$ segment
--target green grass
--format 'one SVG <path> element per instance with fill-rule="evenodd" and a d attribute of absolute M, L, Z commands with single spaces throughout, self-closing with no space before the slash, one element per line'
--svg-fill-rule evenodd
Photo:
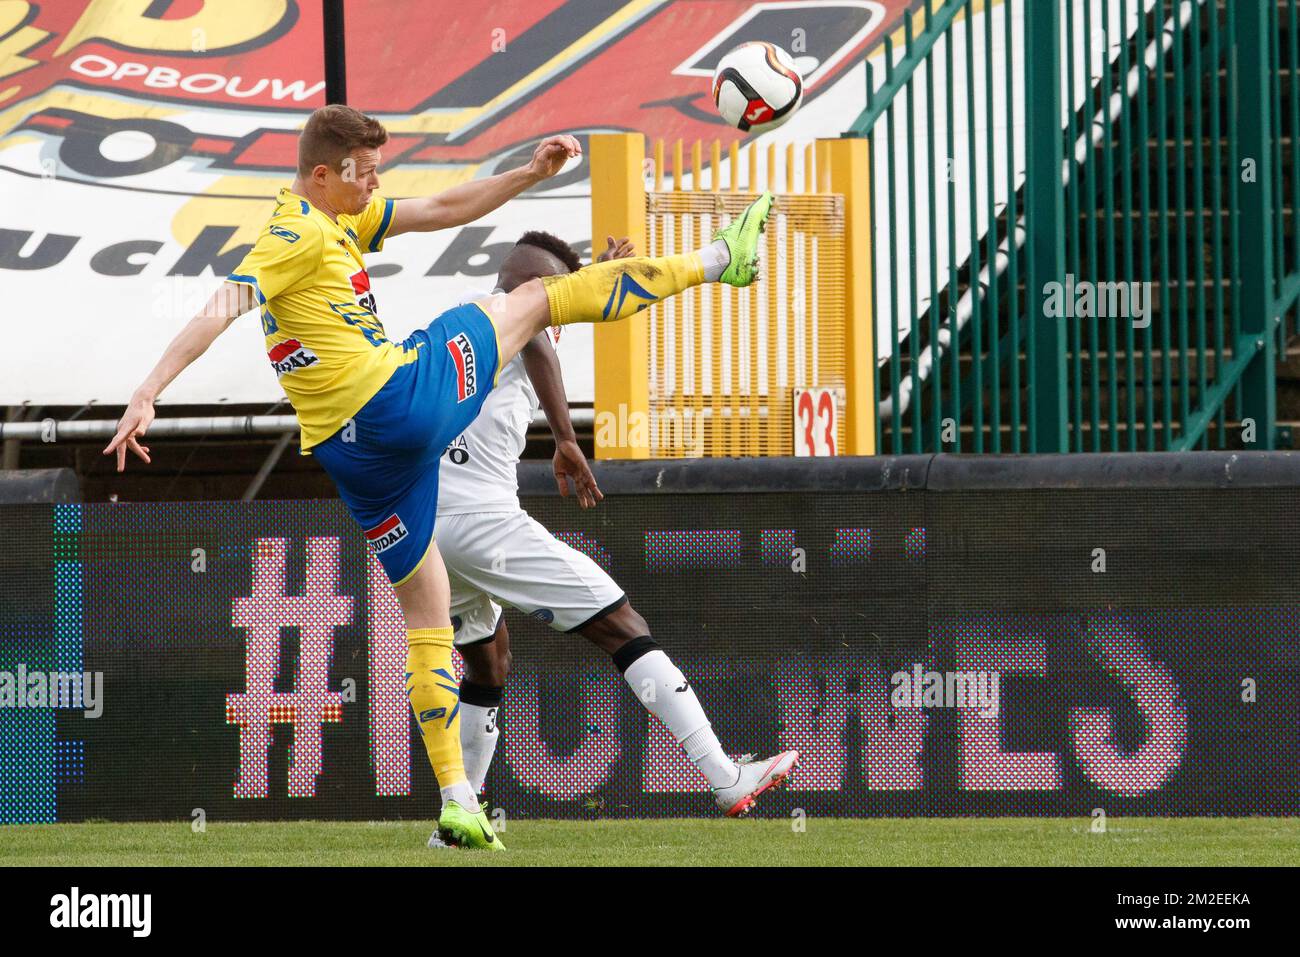
<path fill-rule="evenodd" d="M 0 865 L 86 866 L 109 865 L 339 866 L 362 865 L 432 866 L 737 865 L 1003 865 L 1091 866 L 1198 865 L 1290 865 L 1300 861 L 1300 818 L 1115 818 L 1111 817 L 1106 833 L 1092 833 L 1089 820 L 1064 818 L 858 819 L 809 818 L 802 834 L 784 820 L 729 820 L 511 821 L 502 835 L 510 850 L 505 854 L 426 850 L 431 823 L 376 822 L 209 823 L 205 833 L 193 833 L 188 823 L 100 823 L 6 826 L 0 829 Z"/>

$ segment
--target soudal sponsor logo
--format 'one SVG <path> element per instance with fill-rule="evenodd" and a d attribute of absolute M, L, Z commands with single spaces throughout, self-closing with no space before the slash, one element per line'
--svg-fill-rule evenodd
<path fill-rule="evenodd" d="M 399 517 L 394 513 L 378 525 L 364 532 L 367 543 L 375 554 L 379 554 L 394 546 L 408 535 L 408 530 Z"/>
<path fill-rule="evenodd" d="M 460 333 L 446 343 L 457 371 L 458 402 L 466 400 L 476 394 L 476 362 L 472 343 L 464 333 Z"/>
<path fill-rule="evenodd" d="M 367 271 L 364 269 L 350 276 L 350 281 L 358 304 L 372 313 L 377 315 L 377 305 L 375 297 L 371 289 L 370 280 Z"/>
<path fill-rule="evenodd" d="M 314 364 L 319 361 L 315 353 L 303 345 L 296 339 L 288 339 L 274 346 L 268 353 L 268 357 L 278 376 L 283 375 Z"/>

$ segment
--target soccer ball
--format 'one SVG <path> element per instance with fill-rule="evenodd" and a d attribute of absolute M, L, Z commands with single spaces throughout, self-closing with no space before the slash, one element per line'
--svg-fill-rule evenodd
<path fill-rule="evenodd" d="M 802 99 L 803 83 L 792 58 L 786 51 L 768 42 L 747 42 L 733 49 L 720 59 L 714 73 L 712 88 L 713 99 L 720 114 L 727 123 L 745 132 L 760 133 L 779 127 L 795 113 Z"/>

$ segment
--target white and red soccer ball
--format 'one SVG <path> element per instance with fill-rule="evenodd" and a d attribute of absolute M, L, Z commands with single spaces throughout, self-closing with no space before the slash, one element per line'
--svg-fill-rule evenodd
<path fill-rule="evenodd" d="M 745 132 L 758 134 L 779 127 L 795 113 L 802 100 L 803 82 L 792 58 L 787 52 L 771 43 L 756 41 L 741 44 L 721 58 L 715 69 L 712 85 L 712 95 L 719 113 L 727 123 Z"/>

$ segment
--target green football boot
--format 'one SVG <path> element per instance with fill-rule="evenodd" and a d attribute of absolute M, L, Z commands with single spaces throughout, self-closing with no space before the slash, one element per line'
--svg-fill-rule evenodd
<path fill-rule="evenodd" d="M 725 243 L 730 255 L 730 262 L 722 274 L 719 281 L 737 287 L 749 287 L 758 277 L 759 243 L 774 201 L 773 194 L 766 192 L 748 206 L 741 215 L 726 227 L 716 232 L 713 237 L 714 241 L 721 240 Z"/>
<path fill-rule="evenodd" d="M 470 849 L 482 849 L 494 851 L 504 851 L 505 847 L 496 834 L 483 809 L 472 813 L 455 801 L 447 801 L 443 806 L 438 823 L 437 834 L 445 845 Z"/>

